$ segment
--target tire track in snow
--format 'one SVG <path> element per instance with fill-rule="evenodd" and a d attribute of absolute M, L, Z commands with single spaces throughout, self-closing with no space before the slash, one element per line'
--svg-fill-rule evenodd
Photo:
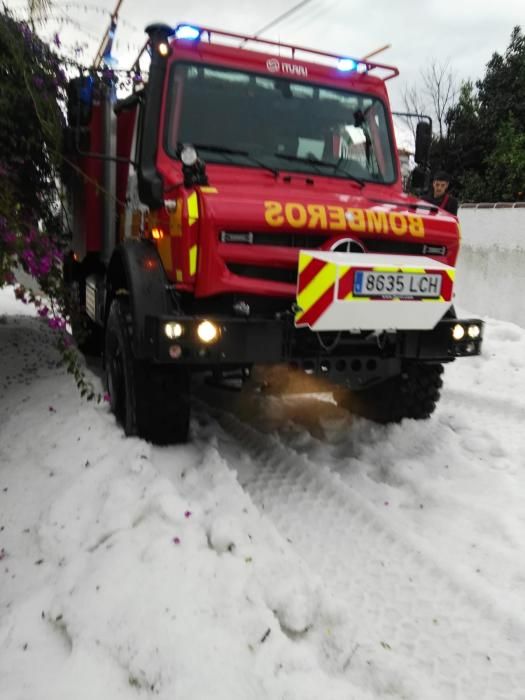
<path fill-rule="evenodd" d="M 257 506 L 270 517 L 281 532 L 290 539 L 305 561 L 320 573 L 327 584 L 339 598 L 346 601 L 357 615 L 360 631 L 360 655 L 381 648 L 397 657 L 407 675 L 427 678 L 429 687 L 421 689 L 421 699 L 428 697 L 431 688 L 443 700 L 465 698 L 479 700 L 525 700 L 525 669 L 520 661 L 525 647 L 525 621 L 487 597 L 473 579 L 471 587 L 455 580 L 426 553 L 417 538 L 395 530 L 373 507 L 326 467 L 317 465 L 273 435 L 263 434 L 231 414 L 212 411 L 228 435 L 219 438 L 219 449 L 238 472 L 240 480 Z"/>

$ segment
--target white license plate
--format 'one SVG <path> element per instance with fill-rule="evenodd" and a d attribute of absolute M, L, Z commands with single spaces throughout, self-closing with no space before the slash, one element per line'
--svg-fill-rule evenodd
<path fill-rule="evenodd" d="M 440 274 L 411 273 L 395 272 L 397 273 L 359 270 L 355 272 L 353 293 L 355 296 L 378 297 L 430 298 L 439 298 L 441 290 L 442 279 Z"/>

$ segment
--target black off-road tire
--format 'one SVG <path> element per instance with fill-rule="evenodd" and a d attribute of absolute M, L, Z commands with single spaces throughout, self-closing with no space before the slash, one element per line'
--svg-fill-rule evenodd
<path fill-rule="evenodd" d="M 190 373 L 186 368 L 159 366 L 135 358 L 132 346 L 132 336 L 133 324 L 129 304 L 126 298 L 117 298 L 112 302 L 107 322 L 105 338 L 105 366 L 106 384 L 110 398 L 110 408 L 128 436 L 135 435 L 159 445 L 182 443 L 188 441 L 190 412 Z"/>
<path fill-rule="evenodd" d="M 361 391 L 338 390 L 334 392 L 334 398 L 339 406 L 355 414 L 383 424 L 400 422 L 404 418 L 410 418 L 420 420 L 429 418 L 434 411 L 440 396 L 443 368 L 441 364 L 427 364 L 412 362 L 405 365 L 401 374 L 371 388 Z"/>

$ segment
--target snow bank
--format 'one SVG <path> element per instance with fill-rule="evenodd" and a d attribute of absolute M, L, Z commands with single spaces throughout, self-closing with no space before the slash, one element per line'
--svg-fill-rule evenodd
<path fill-rule="evenodd" d="M 475 313 L 513 322 L 525 327 L 525 306 L 523 299 L 525 292 L 525 208 L 507 209 L 468 209 L 460 208 L 459 213 L 463 239 L 459 257 L 456 290 L 457 299 L 459 304 Z"/>

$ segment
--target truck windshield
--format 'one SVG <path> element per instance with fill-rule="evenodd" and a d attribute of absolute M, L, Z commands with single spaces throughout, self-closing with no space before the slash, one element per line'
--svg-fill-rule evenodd
<path fill-rule="evenodd" d="M 378 98 L 353 92 L 226 68 L 180 63 L 175 66 L 171 79 L 170 106 L 167 127 L 167 146 L 170 154 L 176 157 L 180 143 L 210 145 L 200 148 L 201 157 L 207 162 L 252 167 L 264 166 L 269 168 L 383 183 L 393 182 L 396 176 L 392 152 L 392 145 L 384 105 Z"/>

